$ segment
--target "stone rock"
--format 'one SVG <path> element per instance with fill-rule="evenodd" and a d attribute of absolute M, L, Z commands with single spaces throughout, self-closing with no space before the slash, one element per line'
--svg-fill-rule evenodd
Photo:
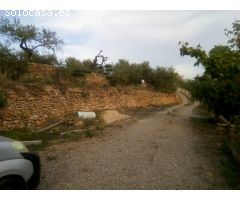
<path fill-rule="evenodd" d="M 39 115 L 33 114 L 35 115 L 32 115 L 28 118 L 31 120 L 35 120 L 39 118 Z"/>
<path fill-rule="evenodd" d="M 11 91 L 7 91 L 7 93 L 10 97 L 10 95 L 15 95 L 16 93 L 14 91 L 10 90 Z"/>
<path fill-rule="evenodd" d="M 30 101 L 34 101 L 36 99 L 33 97 L 29 97 L 28 100 Z"/>
<path fill-rule="evenodd" d="M 2 124 L 3 126 L 7 126 L 8 122 L 7 121 L 3 121 Z"/>
<path fill-rule="evenodd" d="M 25 95 L 26 97 L 30 97 L 31 96 L 30 93 L 26 92 Z"/>
<path fill-rule="evenodd" d="M 104 112 L 102 116 L 103 120 L 107 123 L 111 123 L 121 120 L 129 118 L 129 116 L 127 115 L 120 114 L 118 111 L 114 110 L 108 110 Z"/>
<path fill-rule="evenodd" d="M 77 120 L 73 122 L 73 125 L 77 127 L 82 128 L 84 127 L 84 122 L 81 120 Z"/>
<path fill-rule="evenodd" d="M 35 122 L 35 125 L 39 127 L 41 127 L 42 123 L 43 125 L 42 121 L 39 121 L 39 120 Z"/>
<path fill-rule="evenodd" d="M 23 122 L 21 122 L 19 126 L 20 129 L 24 128 L 25 126 Z"/>

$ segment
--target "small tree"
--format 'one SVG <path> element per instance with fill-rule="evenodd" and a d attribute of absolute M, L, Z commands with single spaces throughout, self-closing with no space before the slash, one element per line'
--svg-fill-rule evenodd
<path fill-rule="evenodd" d="M 127 85 L 137 85 L 141 83 L 141 79 L 143 79 L 148 82 L 150 82 L 149 80 L 151 79 L 152 71 L 151 67 L 149 66 L 149 62 L 137 63 L 132 63 L 130 64 L 128 60 L 121 59 L 113 66 L 113 70 L 111 75 L 110 80 L 112 84 Z"/>
<path fill-rule="evenodd" d="M 134 74 L 133 68 L 131 66 L 128 60 L 120 59 L 119 60 L 115 65 L 114 64 L 112 75 L 110 79 L 111 84 L 116 85 L 129 85 L 133 83 L 132 75 Z"/>
<path fill-rule="evenodd" d="M 228 42 L 229 46 L 225 46 L 219 45 L 212 48 L 208 53 L 199 45 L 196 47 L 190 47 L 188 43 L 181 43 L 180 54 L 183 56 L 187 55 L 196 59 L 195 66 L 201 65 L 206 69 L 203 75 L 195 78 L 195 79 L 189 86 L 192 97 L 200 101 L 204 104 L 208 106 L 209 110 L 213 110 L 217 118 L 218 115 L 223 115 L 225 118 L 230 119 L 235 115 L 240 115 L 240 47 L 240 21 L 235 21 L 233 24 L 233 30 L 225 30 L 226 34 L 229 38 Z"/>
<path fill-rule="evenodd" d="M 17 79 L 27 71 L 27 61 L 25 58 L 25 56 L 20 53 L 10 49 L 9 46 L 1 44 L 0 45 L 0 72 L 8 78 L 16 80 Z"/>
<path fill-rule="evenodd" d="M 166 92 L 168 93 L 175 92 L 177 89 L 179 83 L 180 77 L 174 70 L 172 67 L 167 68 L 163 67 L 158 67 L 153 71 L 152 80 L 152 84 L 155 88 L 156 89 L 162 92 Z"/>
<path fill-rule="evenodd" d="M 140 72 L 141 76 L 140 78 L 144 80 L 145 82 L 150 84 L 152 79 L 153 71 L 153 70 L 150 65 L 148 61 L 144 61 L 144 62 L 137 64 L 137 70 Z"/>
<path fill-rule="evenodd" d="M 69 57 L 65 60 L 66 64 L 66 69 L 69 74 L 76 77 L 80 77 L 83 76 L 88 73 L 94 72 L 95 70 L 93 66 L 94 66 L 94 64 L 90 59 L 86 59 L 82 61 L 73 57 Z"/>
<path fill-rule="evenodd" d="M 14 18 L 13 22 L 6 18 L 1 17 L 0 20 L 0 34 L 1 34 L 7 37 L 11 41 L 19 43 L 20 48 L 27 54 L 28 58 L 30 58 L 31 60 L 34 51 L 39 48 L 44 48 L 48 50 L 52 50 L 54 52 L 61 49 L 64 42 L 60 39 L 57 36 L 56 32 L 52 31 L 49 30 L 43 27 L 42 29 L 37 28 L 35 25 L 22 25 L 19 19 Z"/>

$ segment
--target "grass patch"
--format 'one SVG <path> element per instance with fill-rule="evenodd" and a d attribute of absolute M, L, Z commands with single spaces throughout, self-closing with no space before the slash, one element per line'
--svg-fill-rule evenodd
<path fill-rule="evenodd" d="M 100 114 L 101 113 L 97 112 L 97 119 L 84 119 L 84 125 L 83 129 L 87 129 L 87 130 L 81 133 L 73 133 L 61 135 L 60 133 L 66 131 L 68 131 L 76 129 L 76 127 L 68 125 L 65 127 L 60 125 L 59 127 L 40 133 L 33 132 L 27 129 L 21 129 L 4 131 L 0 132 L 0 135 L 14 139 L 20 141 L 42 140 L 42 144 L 28 146 L 29 149 L 34 151 L 38 151 L 43 150 L 49 145 L 55 143 L 60 143 L 72 141 L 75 141 L 85 136 L 86 137 L 91 138 L 104 128 L 104 124 L 100 118 Z"/>
<path fill-rule="evenodd" d="M 8 137 L 13 139 L 22 141 L 27 140 L 36 140 L 40 139 L 40 136 L 36 135 L 38 134 L 33 133 L 27 129 L 18 129 L 16 130 L 11 130 L 0 132 L 2 136 Z"/>
<path fill-rule="evenodd" d="M 0 132 L 0 135 L 11 138 L 12 139 L 20 141 L 21 141 L 42 140 L 42 144 L 37 145 L 33 145 L 29 146 L 29 149 L 34 151 L 43 150 L 52 142 L 60 142 L 74 141 L 84 135 L 85 135 L 88 137 L 93 137 L 95 134 L 91 132 L 86 134 L 85 133 L 81 134 L 71 134 L 61 135 L 57 132 L 50 132 L 36 133 L 26 129 L 19 129 L 17 130 L 12 130 Z"/>
<path fill-rule="evenodd" d="M 95 135 L 95 132 L 93 130 L 89 130 L 89 129 L 84 132 L 84 133 L 86 137 L 91 138 Z"/>
<path fill-rule="evenodd" d="M 240 187 L 240 174 L 239 165 L 238 163 L 233 156 L 231 151 L 228 146 L 226 142 L 224 142 L 221 146 L 220 150 L 221 152 L 225 157 L 225 159 L 220 160 L 220 170 L 222 174 L 226 179 L 229 186 L 233 189 L 239 189 Z"/>
<path fill-rule="evenodd" d="M 207 107 L 203 105 L 200 104 L 200 105 L 194 108 L 192 112 L 194 113 L 192 114 L 198 115 L 204 117 L 212 117 L 212 113 L 208 111 Z"/>
<path fill-rule="evenodd" d="M 19 129 L 15 130 L 12 130 L 0 132 L 0 135 L 11 138 L 12 139 L 22 141 L 40 140 L 42 140 L 42 144 L 29 146 L 29 149 L 34 150 L 42 150 L 48 145 L 51 140 L 58 139 L 61 137 L 59 134 L 55 133 L 43 132 L 45 133 L 39 133 L 31 132 L 30 130 L 26 129 Z"/>
<path fill-rule="evenodd" d="M 209 151 L 214 153 L 217 157 L 216 164 L 219 175 L 220 174 L 224 177 L 229 188 L 234 189 L 239 189 L 240 187 L 240 167 L 238 163 L 235 159 L 226 141 L 219 135 L 217 135 L 216 128 L 216 124 L 213 119 L 214 118 L 191 118 L 191 121 L 193 125 L 195 132 L 198 132 L 199 134 L 206 143 L 210 145 L 204 145 L 205 151 Z"/>

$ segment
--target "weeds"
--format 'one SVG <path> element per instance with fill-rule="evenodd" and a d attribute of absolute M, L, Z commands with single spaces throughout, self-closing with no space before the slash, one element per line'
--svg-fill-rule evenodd
<path fill-rule="evenodd" d="M 231 151 L 228 146 L 226 142 L 224 142 L 221 146 L 220 151 L 225 157 L 225 159 L 220 160 L 220 170 L 223 176 L 225 177 L 228 184 L 231 188 L 235 189 L 239 189 L 240 183 L 240 176 L 239 165 L 233 156 Z"/>
<path fill-rule="evenodd" d="M 7 104 L 7 96 L 5 92 L 4 91 L 0 91 L 0 108 L 2 108 L 6 106 Z"/>
<path fill-rule="evenodd" d="M 84 132 L 84 133 L 86 137 L 91 138 L 95 135 L 95 132 L 92 130 L 89 129 Z"/>
<path fill-rule="evenodd" d="M 100 118 L 100 114 L 101 113 L 97 112 L 97 118 L 95 119 L 84 119 L 84 125 L 83 129 L 87 129 L 86 130 L 80 134 L 76 133 L 72 134 L 61 135 L 60 132 L 61 132 L 67 129 L 67 130 L 77 128 L 68 124 L 64 126 L 59 126 L 55 131 L 51 130 L 47 131 L 43 133 L 37 133 L 27 129 L 21 129 L 5 131 L 0 132 L 0 135 L 11 138 L 16 140 L 23 141 L 38 140 L 42 140 L 42 144 L 40 145 L 34 145 L 29 147 L 30 149 L 35 151 L 44 150 L 49 144 L 54 143 L 73 141 L 77 141 L 76 140 L 85 136 L 88 138 L 91 138 L 96 135 L 97 131 L 101 130 L 105 127 L 104 126 L 101 119 Z M 76 117 L 73 114 L 72 117 Z M 51 121 L 50 118 L 49 121 Z M 54 119 L 51 120 L 54 121 Z"/>
<path fill-rule="evenodd" d="M 224 178 L 229 188 L 234 189 L 239 189 L 240 183 L 240 173 L 239 166 L 232 153 L 226 141 L 219 135 L 217 135 L 217 133 L 215 129 L 216 127 L 216 123 L 212 120 L 214 119 L 202 118 L 191 118 L 191 121 L 193 125 L 195 132 L 206 142 L 210 144 L 204 146 L 204 151 L 209 151 L 213 152 L 216 156 L 216 161 L 215 159 L 217 169 L 219 174 L 221 174 Z"/>
<path fill-rule="evenodd" d="M 15 140 L 24 141 L 38 140 L 42 140 L 42 144 L 29 146 L 28 148 L 34 151 L 44 150 L 49 144 L 52 141 L 56 140 L 61 139 L 61 135 L 60 135 L 57 133 L 52 133 L 48 132 L 42 133 L 36 133 L 31 131 L 27 129 L 16 129 L 18 130 L 14 130 L 4 131 L 0 132 L 0 135 L 3 136 L 8 137 Z"/>
<path fill-rule="evenodd" d="M 202 105 L 198 105 L 200 106 L 195 107 L 192 112 L 193 112 L 193 114 L 199 115 L 203 117 L 211 117 L 212 115 L 213 114 L 209 112 L 206 106 Z"/>

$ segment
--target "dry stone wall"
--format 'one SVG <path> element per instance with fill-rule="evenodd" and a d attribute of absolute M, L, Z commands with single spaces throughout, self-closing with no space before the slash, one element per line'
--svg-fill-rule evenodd
<path fill-rule="evenodd" d="M 25 78 L 43 79 L 49 79 L 56 75 L 57 71 L 57 67 L 56 67 L 49 65 L 45 64 L 29 63 L 28 69 L 28 73 L 25 74 L 24 77 Z"/>
<path fill-rule="evenodd" d="M 79 111 L 92 111 L 125 108 L 130 108 L 152 106 L 158 106 L 162 105 L 180 103 L 181 99 L 174 94 L 165 94 L 157 92 L 144 88 L 139 89 L 125 88 L 117 88 L 111 87 L 103 88 L 99 87 L 87 88 L 71 88 L 67 89 L 65 94 L 62 94 L 55 86 L 46 86 L 44 90 L 40 91 L 36 94 L 31 94 L 26 88 L 22 87 L 22 92 L 17 92 L 13 90 L 7 90 L 8 102 L 8 106 L 0 110 L 0 130 L 5 130 L 23 128 L 25 127 L 33 129 L 48 125 L 51 121 L 63 118 L 67 114 Z"/>

